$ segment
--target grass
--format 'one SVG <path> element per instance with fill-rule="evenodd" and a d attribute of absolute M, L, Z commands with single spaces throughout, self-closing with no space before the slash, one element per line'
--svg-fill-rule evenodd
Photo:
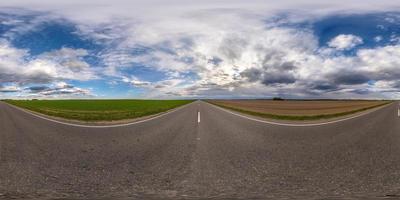
<path fill-rule="evenodd" d="M 63 118 L 84 121 L 111 121 L 116 120 L 131 119 L 159 113 L 190 103 L 193 100 L 6 100 L 4 101 L 13 105 L 37 112 L 48 115 Z"/>
<path fill-rule="evenodd" d="M 209 103 L 228 109 L 235 111 L 241 112 L 242 113 L 260 117 L 272 119 L 281 120 L 305 121 L 310 120 L 317 120 L 334 118 L 352 114 L 363 111 L 371 109 L 391 103 L 393 101 L 383 101 L 383 103 L 358 109 L 353 110 L 344 112 L 333 113 L 327 114 L 305 115 L 287 115 L 275 114 L 259 112 L 252 111 L 225 105 L 217 103 L 210 101 L 208 101 Z"/>

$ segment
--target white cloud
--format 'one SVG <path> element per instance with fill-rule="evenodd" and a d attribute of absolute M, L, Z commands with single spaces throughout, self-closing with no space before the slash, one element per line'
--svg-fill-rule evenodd
<path fill-rule="evenodd" d="M 134 80 L 130 80 L 129 83 L 130 84 L 135 87 L 147 87 L 151 85 L 151 83 L 146 81 Z"/>
<path fill-rule="evenodd" d="M 57 82 L 47 89 L 39 92 L 37 93 L 32 93 L 31 97 L 34 96 L 42 98 L 50 98 L 48 97 L 55 98 L 66 98 L 87 97 L 92 97 L 94 96 L 90 90 L 88 89 L 84 89 L 67 84 L 64 82 Z"/>
<path fill-rule="evenodd" d="M 173 78 L 159 81 L 151 82 L 140 80 L 133 76 L 131 78 L 125 77 L 123 77 L 122 82 L 127 83 L 133 86 L 133 87 L 145 89 L 148 91 L 141 97 L 148 98 L 164 98 L 182 96 L 188 96 L 187 94 L 183 94 L 185 88 L 187 88 L 187 84 L 182 84 L 187 82 L 187 80 Z"/>
<path fill-rule="evenodd" d="M 379 42 L 383 40 L 383 37 L 381 36 L 376 36 L 375 38 L 374 36 L 374 41 L 377 42 Z"/>
<path fill-rule="evenodd" d="M 360 37 L 353 35 L 349 34 L 345 35 L 346 34 L 342 34 L 337 36 L 330 41 L 328 43 L 329 46 L 338 50 L 348 50 L 353 48 L 363 43 L 362 37 L 361 39 Z"/>
<path fill-rule="evenodd" d="M 199 13 L 192 13 L 184 18 L 168 18 L 158 21 L 142 23 L 126 30 L 130 36 L 124 39 L 118 47 L 121 51 L 112 55 L 117 59 L 127 63 L 132 62 L 144 63 L 154 69 L 179 74 L 190 72 L 196 74 L 196 79 L 189 81 L 180 80 L 179 86 L 163 87 L 155 88 L 153 83 L 147 83 L 138 82 L 132 85 L 142 86 L 148 89 L 147 97 L 161 96 L 165 94 L 172 94 L 178 96 L 185 96 L 226 97 L 235 96 L 252 97 L 256 96 L 293 95 L 293 97 L 307 97 L 314 96 L 330 98 L 394 97 L 398 92 L 393 82 L 385 88 L 378 91 L 393 91 L 388 93 L 379 93 L 374 85 L 369 85 L 368 81 L 388 81 L 381 72 L 390 73 L 395 77 L 400 77 L 395 71 L 400 69 L 393 51 L 376 49 L 360 50 L 353 56 L 336 55 L 327 49 L 318 47 L 318 39 L 310 30 L 275 26 L 271 24 L 266 25 L 263 16 L 256 16 L 249 17 L 242 13 L 219 13 L 203 11 Z M 331 41 L 329 45 L 339 50 L 348 50 L 362 43 L 362 38 L 352 35 L 340 35 Z M 133 56 L 126 53 L 125 49 L 129 50 L 136 46 L 142 46 L 152 48 L 148 53 Z M 110 65 L 113 71 L 118 70 L 119 65 Z M 385 67 L 385 62 L 392 61 L 389 67 Z M 204 16 L 214 19 L 208 22 Z M 362 93 L 367 90 L 371 94 Z M 392 48 L 399 49 L 398 45 Z"/>
<path fill-rule="evenodd" d="M 400 74 L 400 45 L 394 45 L 392 46 L 388 46 L 382 47 L 375 49 L 370 49 L 360 50 L 357 54 L 359 61 L 360 68 L 366 71 L 374 80 L 387 81 L 399 80 Z"/>
<path fill-rule="evenodd" d="M 179 15 L 185 12 L 190 13 L 194 11 L 203 10 L 219 9 L 232 10 L 236 9 L 249 10 L 260 13 L 270 13 L 275 11 L 290 10 L 300 10 L 309 12 L 326 13 L 340 10 L 353 11 L 371 11 L 394 10 L 399 7 L 398 2 L 391 0 L 338 0 L 333 2 L 329 2 L 312 0 L 299 0 L 295 1 L 289 0 L 282 0 L 278 1 L 272 0 L 251 0 L 247 1 L 237 0 L 221 0 L 217 1 L 209 0 L 194 1 L 178 0 L 171 0 L 167 1 L 161 0 L 115 0 L 111 2 L 107 0 L 73 0 L 65 1 L 43 0 L 15 0 L 11 1 L 1 1 L 0 6 L 5 7 L 20 7 L 28 9 L 43 11 L 54 10 L 73 19 L 91 22 L 101 22 L 108 21 L 112 18 L 155 19 L 161 19 L 166 17 Z"/>
<path fill-rule="evenodd" d="M 96 78 L 95 72 L 91 69 L 87 63 L 82 60 L 82 56 L 87 55 L 87 51 L 78 49 L 77 50 L 65 48 L 40 55 L 36 58 L 31 59 L 27 51 L 22 49 L 18 49 L 13 47 L 7 42 L 3 40 L 0 43 L 0 82 L 5 83 L 16 83 L 20 84 L 41 83 L 50 83 L 59 80 L 88 80 Z"/>
<path fill-rule="evenodd" d="M 17 86 L 13 85 L 8 85 L 4 86 L 0 85 L 0 93 L 8 93 L 17 92 L 21 91 L 21 88 Z"/>
<path fill-rule="evenodd" d="M 95 97 L 95 96 L 90 89 L 85 89 L 77 87 L 62 81 L 58 82 L 55 82 L 51 84 L 41 85 L 26 87 L 22 90 L 20 92 L 17 96 L 20 98 L 39 98 L 43 99 L 52 98 L 82 98 Z"/>
<path fill-rule="evenodd" d="M 261 69 L 266 65 L 285 64 L 285 62 L 292 62 L 304 59 L 304 55 L 313 51 L 318 47 L 317 42 L 313 35 L 307 31 L 300 31 L 288 28 L 274 28 L 266 29 L 261 17 L 251 18 L 233 13 L 226 15 L 215 13 L 206 13 L 202 12 L 198 14 L 194 13 L 183 19 L 178 18 L 171 21 L 159 21 L 149 24 L 142 24 L 131 33 L 132 37 L 121 43 L 125 46 L 119 48 L 131 48 L 137 45 L 151 47 L 152 51 L 147 54 L 136 56 L 121 54 L 114 55 L 116 60 L 123 59 L 146 64 L 160 70 L 182 73 L 192 72 L 198 76 L 198 80 L 194 83 L 188 83 L 187 88 L 191 85 L 198 84 L 206 87 L 212 85 L 231 90 L 239 84 L 246 84 L 240 78 L 240 73 L 247 69 L 255 67 Z M 212 23 L 208 23 L 204 17 L 214 14 Z M 179 24 L 179 27 L 169 26 L 169 24 Z M 182 95 L 186 95 L 185 90 L 181 90 Z M 268 60 L 269 56 L 275 60 Z M 157 33 L 152 35 L 148 33 Z M 276 70 L 271 68 L 272 72 Z"/>

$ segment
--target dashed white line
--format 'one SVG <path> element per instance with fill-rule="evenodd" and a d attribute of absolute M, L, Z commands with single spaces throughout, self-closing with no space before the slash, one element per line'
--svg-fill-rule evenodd
<path fill-rule="evenodd" d="M 197 122 L 200 123 L 201 120 L 200 111 L 198 111 L 198 118 Z"/>
<path fill-rule="evenodd" d="M 398 109 L 398 117 L 400 117 L 400 101 L 398 105 L 399 106 Z"/>

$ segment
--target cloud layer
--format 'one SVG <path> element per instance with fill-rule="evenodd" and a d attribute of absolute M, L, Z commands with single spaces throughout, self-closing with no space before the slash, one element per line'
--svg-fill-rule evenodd
<path fill-rule="evenodd" d="M 41 4 L 38 0 L 27 3 L 16 1 L 12 3 L 0 3 L 4 6 L 24 7 L 29 4 L 34 11 L 17 8 L 4 8 L 0 13 L 0 97 L 29 97 L 34 94 L 38 97 L 89 97 L 95 95 L 103 97 L 168 98 L 198 97 L 215 98 L 255 98 L 279 96 L 290 98 L 400 98 L 400 30 L 396 29 L 400 22 L 400 14 L 388 11 L 392 2 L 380 2 L 379 5 L 352 10 L 354 1 L 341 8 L 339 4 L 329 6 L 309 1 L 299 2 L 301 9 L 289 11 L 294 5 L 284 1 L 268 7 L 266 3 L 256 1 L 244 5 L 238 1 L 231 4 L 206 2 L 190 5 L 177 2 L 164 9 L 158 15 L 152 14 L 160 9 L 156 4 L 140 2 L 130 3 L 123 1 L 116 3 L 116 7 L 105 7 L 106 2 L 91 2 L 97 13 L 89 12 L 85 15 L 74 12 L 73 8 L 82 9 L 86 6 L 78 2 Z M 138 12 L 132 15 L 124 7 L 131 7 L 139 3 L 147 13 Z M 370 24 L 363 24 L 362 18 L 369 18 Z M 336 18 L 346 18 L 339 23 Z M 308 10 L 311 6 L 314 11 Z"/>

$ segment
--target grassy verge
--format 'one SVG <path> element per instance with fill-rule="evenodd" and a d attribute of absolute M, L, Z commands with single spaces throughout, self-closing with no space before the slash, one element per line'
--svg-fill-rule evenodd
<path fill-rule="evenodd" d="M 330 114 L 307 115 L 283 115 L 267 113 L 256 112 L 233 107 L 207 101 L 210 103 L 217 106 L 246 114 L 252 115 L 265 118 L 281 120 L 305 121 L 310 120 L 317 120 L 334 118 L 352 114 L 381 106 L 391 103 L 393 103 L 390 101 L 385 101 L 384 103 L 367 107 L 350 111 L 336 113 Z"/>
<path fill-rule="evenodd" d="M 4 101 L 16 106 L 51 116 L 83 121 L 108 121 L 130 119 L 156 114 L 162 112 L 190 103 L 193 100 L 6 100 Z"/>

